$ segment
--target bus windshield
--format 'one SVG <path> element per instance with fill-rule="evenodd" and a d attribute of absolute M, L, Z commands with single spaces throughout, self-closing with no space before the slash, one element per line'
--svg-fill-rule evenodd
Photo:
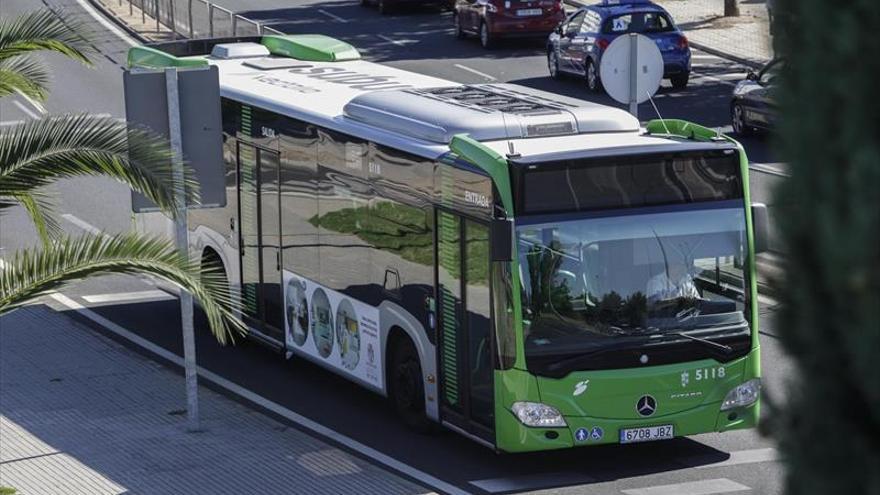
<path fill-rule="evenodd" d="M 634 347 L 671 334 L 694 333 L 705 335 L 707 331 L 744 326 L 744 263 L 746 252 L 745 214 L 741 201 L 731 200 L 710 203 L 604 211 L 601 215 L 570 220 L 521 221 L 516 230 L 522 283 L 525 348 L 527 360 L 535 358 L 545 362 L 632 340 Z"/>

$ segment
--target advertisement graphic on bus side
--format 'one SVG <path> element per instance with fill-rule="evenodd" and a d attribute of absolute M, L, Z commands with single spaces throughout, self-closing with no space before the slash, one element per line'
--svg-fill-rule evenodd
<path fill-rule="evenodd" d="M 381 350 L 379 334 L 379 311 L 373 307 L 352 299 L 345 295 L 287 271 L 283 271 L 285 310 L 285 342 L 287 349 L 295 350 L 323 360 L 346 374 L 352 375 L 380 388 L 383 386 L 381 360 Z"/>

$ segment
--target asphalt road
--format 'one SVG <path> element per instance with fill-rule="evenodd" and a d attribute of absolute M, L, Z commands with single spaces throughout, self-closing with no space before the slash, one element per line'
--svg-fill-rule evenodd
<path fill-rule="evenodd" d="M 280 356 L 253 344 L 221 348 L 210 339 L 200 321 L 198 340 L 200 365 L 299 414 L 431 476 L 469 492 L 521 492 L 650 495 L 742 492 L 760 494 L 780 493 L 783 474 L 771 442 L 753 430 L 699 436 L 646 445 L 595 447 L 555 453 L 500 456 L 455 434 L 419 435 L 401 426 L 383 400 L 315 366 L 299 360 L 285 361 Z M 462 82 L 512 82 L 609 104 L 607 97 L 588 94 L 578 81 L 552 81 L 547 76 L 541 45 L 522 42 L 486 53 L 474 40 L 458 41 L 451 35 L 449 15 L 435 11 L 417 11 L 386 18 L 353 2 L 322 2 L 319 7 L 292 2 L 227 0 L 225 6 L 241 10 L 246 4 L 249 17 L 277 21 L 277 28 L 291 32 L 320 32 L 344 39 L 363 49 L 368 58 L 404 68 Z M 123 116 L 121 78 L 126 44 L 83 10 L 84 0 L 43 0 L 83 18 L 95 29 L 98 54 L 93 69 L 54 57 L 48 58 L 56 76 L 48 112 L 81 111 Z M 147 291 L 153 288 L 136 278 L 109 277 L 86 282 L 64 290 L 65 295 L 127 329 L 175 353 L 181 350 L 176 301 Z M 694 83 L 681 93 L 664 87 L 655 99 L 663 117 L 687 119 L 727 129 L 727 101 L 733 82 L 745 71 L 731 62 L 696 52 Z M 130 203 L 127 190 L 105 179 L 79 179 L 60 182 L 55 188 L 65 228 L 74 233 L 85 230 L 122 231 L 130 227 Z M 778 398 L 791 368 L 773 335 L 773 306 L 762 307 L 762 350 L 765 389 Z M 0 258 L 34 242 L 33 230 L 19 210 L 0 218 Z M 8 98 L 0 101 L 0 121 L 7 122 L 37 117 L 40 112 L 23 101 Z M 777 170 L 769 145 L 759 137 L 744 142 L 751 159 Z M 755 171 L 751 181 L 758 200 L 766 199 L 779 175 Z M 7 0 L 3 2 L 3 16 L 34 8 L 34 0 Z M 655 117 L 644 104 L 639 112 L 645 120 Z"/>

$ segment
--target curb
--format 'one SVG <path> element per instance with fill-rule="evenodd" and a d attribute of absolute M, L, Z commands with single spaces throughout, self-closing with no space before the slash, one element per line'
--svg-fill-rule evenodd
<path fill-rule="evenodd" d="M 760 62 L 733 55 L 729 53 L 708 46 L 701 43 L 688 40 L 690 46 L 713 55 L 744 65 L 753 69 L 759 70 L 766 64 Z"/>
<path fill-rule="evenodd" d="M 98 0 L 87 0 L 89 4 L 101 13 L 106 18 L 122 29 L 136 40 L 143 44 L 151 43 L 152 41 L 147 38 L 137 31 L 132 28 L 123 20 L 110 11 Z"/>

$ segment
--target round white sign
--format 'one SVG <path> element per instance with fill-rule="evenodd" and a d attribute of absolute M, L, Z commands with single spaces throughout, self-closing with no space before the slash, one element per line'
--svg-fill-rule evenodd
<path fill-rule="evenodd" d="M 660 51 L 653 40 L 644 35 L 619 35 L 608 47 L 603 54 L 600 65 L 600 76 L 606 92 L 615 100 L 621 103 L 631 103 L 631 97 L 632 43 L 636 43 L 635 49 L 636 61 L 635 73 L 636 77 L 636 102 L 641 103 L 648 100 L 649 96 L 653 96 L 659 88 L 664 70 L 663 60 Z"/>

